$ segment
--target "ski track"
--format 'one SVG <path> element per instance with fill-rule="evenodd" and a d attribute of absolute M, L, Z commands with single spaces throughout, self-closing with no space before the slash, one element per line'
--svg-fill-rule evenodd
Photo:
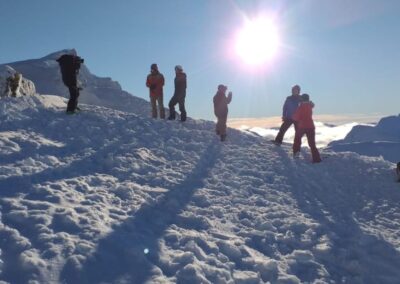
<path fill-rule="evenodd" d="M 230 129 L 226 143 L 220 143 L 214 133 L 214 123 L 190 119 L 186 122 L 154 120 L 95 106 L 83 106 L 83 112 L 67 117 L 62 107 L 46 106 L 37 98 L 6 99 L 0 111 L 0 168 L 1 212 L 0 235 L 0 280 L 12 283 L 267 283 L 397 283 L 400 278 L 400 217 L 398 184 L 394 183 L 390 163 L 378 158 L 366 158 L 353 153 L 322 153 L 326 157 L 321 164 L 311 164 L 309 150 L 303 149 L 300 159 L 292 159 L 290 145 L 276 146 L 259 137 L 252 136 Z"/>

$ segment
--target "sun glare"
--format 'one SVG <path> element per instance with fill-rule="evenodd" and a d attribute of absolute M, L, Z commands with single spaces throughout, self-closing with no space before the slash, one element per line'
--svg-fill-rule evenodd
<path fill-rule="evenodd" d="M 237 54 L 246 64 L 260 66 L 272 60 L 276 56 L 280 43 L 278 32 L 278 30 L 275 24 L 272 20 L 263 17 L 247 21 L 243 28 L 238 33 L 236 37 L 235 50 Z"/>

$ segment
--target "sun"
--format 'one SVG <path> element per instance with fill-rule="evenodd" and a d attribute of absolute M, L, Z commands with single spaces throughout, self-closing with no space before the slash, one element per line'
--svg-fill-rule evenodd
<path fill-rule="evenodd" d="M 244 26 L 238 31 L 235 42 L 235 50 L 237 55 L 247 64 L 255 66 L 260 66 L 272 60 L 277 54 L 280 44 L 278 29 L 275 23 L 270 19 L 266 17 L 260 17 L 253 20 L 247 20 Z"/>

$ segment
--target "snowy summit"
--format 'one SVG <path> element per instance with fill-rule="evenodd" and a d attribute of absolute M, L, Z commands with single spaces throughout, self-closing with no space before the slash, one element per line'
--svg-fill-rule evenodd
<path fill-rule="evenodd" d="M 80 113 L 67 116 L 65 112 L 65 98 L 56 95 L 65 95 L 54 60 L 46 58 L 8 65 L 35 83 L 38 93 L 52 94 L 0 98 L 0 280 L 6 283 L 349 283 L 400 283 L 400 189 L 394 178 L 393 163 L 380 157 L 366 157 L 353 152 L 336 153 L 321 150 L 323 161 L 319 164 L 311 164 L 309 151 L 303 151 L 298 159 L 292 159 L 291 144 L 278 147 L 256 135 L 229 129 L 227 141 L 221 143 L 215 134 L 213 122 L 190 119 L 184 123 L 149 119 L 150 106 L 145 101 L 132 97 L 130 108 L 138 111 L 125 112 L 123 107 L 129 95 L 110 79 L 102 79 L 86 73 L 87 89 L 82 98 L 101 100 L 101 104 L 83 104 Z M 107 96 L 121 94 L 116 106 L 107 105 Z M 46 86 L 46 79 L 54 83 Z"/>

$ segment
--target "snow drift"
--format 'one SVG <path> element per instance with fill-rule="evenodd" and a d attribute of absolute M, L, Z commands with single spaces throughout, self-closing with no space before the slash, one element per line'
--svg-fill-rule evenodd
<path fill-rule="evenodd" d="M 352 129 L 344 139 L 331 142 L 329 145 L 329 149 L 339 152 L 349 151 L 358 153 L 362 155 L 377 157 L 381 156 L 387 160 L 396 163 L 400 161 L 400 115 L 396 116 L 383 117 L 376 126 L 359 125 L 352 128 Z"/>
<path fill-rule="evenodd" d="M 394 182 L 393 164 L 382 159 L 360 156 L 354 153 L 322 153 L 325 158 L 321 164 L 310 164 L 308 149 L 303 149 L 300 159 L 292 160 L 290 145 L 277 147 L 262 138 L 230 129 L 226 143 L 220 143 L 214 133 L 214 123 L 190 119 L 186 122 L 151 120 L 138 115 L 97 106 L 83 105 L 80 114 L 66 116 L 64 98 L 52 96 L 26 96 L 18 98 L 3 98 L 0 102 L 0 280 L 11 283 L 281 283 L 397 283 L 400 278 L 400 193 L 398 184 Z"/>

